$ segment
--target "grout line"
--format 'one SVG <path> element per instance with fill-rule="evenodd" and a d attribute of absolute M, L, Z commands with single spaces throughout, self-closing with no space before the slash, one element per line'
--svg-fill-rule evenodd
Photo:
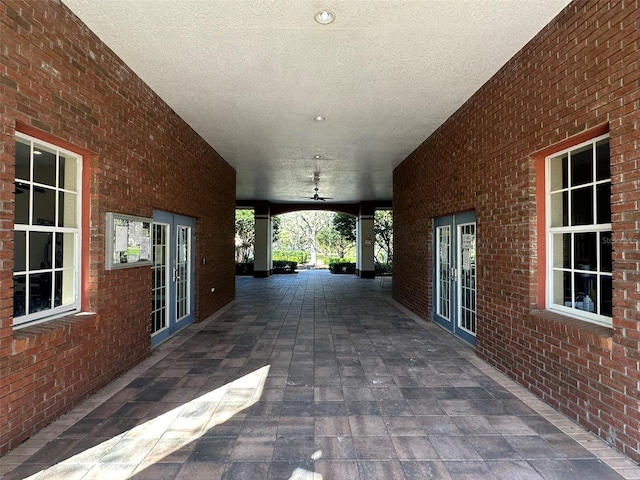
<path fill-rule="evenodd" d="M 93 394 L 50 424 L 38 431 L 18 446 L 0 457 L 0 475 L 4 476 L 19 466 L 31 456 L 52 440 L 57 438 L 61 434 L 71 425 L 85 416 L 97 407 L 101 405 L 123 389 L 134 379 L 140 376 L 194 336 L 228 310 L 237 300 L 235 299 L 201 322 L 190 325 L 158 347 L 150 356 Z"/>
<path fill-rule="evenodd" d="M 599 437 L 546 403 L 523 386 L 474 354 L 476 352 L 465 343 L 458 339 L 462 345 L 466 346 L 471 354 L 467 357 L 471 363 L 483 373 L 494 380 L 536 412 L 586 449 L 601 461 L 609 466 L 626 480 L 640 480 L 640 466 L 627 456 Z M 432 328 L 428 325 L 436 325 L 420 317 L 395 300 L 390 301 L 423 328 Z M 450 336 L 457 339 L 454 335 Z"/>
<path fill-rule="evenodd" d="M 620 475 L 627 480 L 635 480 L 640 479 L 640 469 L 631 459 L 596 435 L 560 412 L 554 409 L 517 382 L 478 357 L 473 357 L 470 362 L 481 371 L 507 389 L 519 399 L 532 409 L 586 449 L 602 462 L 606 464 Z"/>

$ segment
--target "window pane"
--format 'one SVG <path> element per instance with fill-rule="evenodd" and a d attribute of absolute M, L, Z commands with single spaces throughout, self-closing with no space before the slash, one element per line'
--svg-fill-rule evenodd
<path fill-rule="evenodd" d="M 30 300 L 29 313 L 32 313 L 53 308 L 51 307 L 52 293 L 52 272 L 33 274 L 29 276 L 30 284 Z"/>
<path fill-rule="evenodd" d="M 36 187 L 34 188 L 33 223 L 35 225 L 55 226 L 56 191 L 48 188 Z"/>
<path fill-rule="evenodd" d="M 552 158 L 550 161 L 550 189 L 553 191 L 568 187 L 568 155 Z"/>
<path fill-rule="evenodd" d="M 556 268 L 571 268 L 571 234 L 567 233 L 563 234 L 553 234 L 553 260 L 552 265 Z"/>
<path fill-rule="evenodd" d="M 15 182 L 15 222 L 16 224 L 29 225 L 30 194 L 31 189 L 30 185 L 20 182 Z"/>
<path fill-rule="evenodd" d="M 600 276 L 600 314 L 605 316 L 612 317 L 612 277 L 608 276 Z"/>
<path fill-rule="evenodd" d="M 596 186 L 597 202 L 597 223 L 602 224 L 611 223 L 611 185 L 607 182 Z"/>
<path fill-rule="evenodd" d="M 63 288 L 63 272 L 59 271 L 55 272 L 54 301 L 54 307 L 62 306 Z"/>
<path fill-rule="evenodd" d="M 600 271 L 605 272 L 612 273 L 612 231 L 600 233 L 601 240 L 600 245 Z"/>
<path fill-rule="evenodd" d="M 14 231 L 14 267 L 13 271 L 18 272 L 26 270 L 26 232 L 22 231 Z"/>
<path fill-rule="evenodd" d="M 591 144 L 582 148 L 571 153 L 571 185 L 574 186 L 588 183 L 593 181 L 593 148 Z"/>
<path fill-rule="evenodd" d="M 562 271 L 555 270 L 553 273 L 552 287 L 553 285 L 553 302 L 554 304 L 572 307 L 571 281 L 571 273 Z"/>
<path fill-rule="evenodd" d="M 55 246 L 55 268 L 62 268 L 63 266 L 65 237 L 70 234 L 55 233 L 55 238 L 56 239 Z"/>
<path fill-rule="evenodd" d="M 34 147 L 34 153 L 33 160 L 34 164 L 33 173 L 33 181 L 35 182 L 52 186 L 56 186 L 56 154 L 54 150 L 35 144 Z"/>
<path fill-rule="evenodd" d="M 75 282 L 75 272 L 71 269 L 65 269 L 60 272 L 56 272 L 56 286 L 55 290 L 56 294 L 55 300 L 58 305 L 71 305 L 76 301 Z"/>
<path fill-rule="evenodd" d="M 601 141 L 597 143 L 596 148 L 596 180 L 602 180 L 610 178 L 610 162 L 609 143 L 609 139 Z"/>
<path fill-rule="evenodd" d="M 581 270 L 588 270 L 593 271 L 597 269 L 597 235 L 594 231 L 589 233 L 576 233 L 574 237 L 574 256 L 576 264 L 575 268 Z"/>
<path fill-rule="evenodd" d="M 72 268 L 75 257 L 75 233 L 57 233 L 56 236 L 55 261 L 55 268 Z"/>
<path fill-rule="evenodd" d="M 596 284 L 597 276 L 594 274 L 587 274 L 575 273 L 575 303 L 574 308 L 589 312 L 595 312 L 595 305 L 594 298 L 597 298 L 597 282 Z"/>
<path fill-rule="evenodd" d="M 565 191 L 557 193 L 551 195 L 551 200 L 550 204 L 551 226 L 553 227 L 568 226 L 568 192 Z"/>
<path fill-rule="evenodd" d="M 15 175 L 16 179 L 30 180 L 30 145 L 17 141 L 16 144 L 16 154 Z"/>
<path fill-rule="evenodd" d="M 20 275 L 14 277 L 13 282 L 13 292 L 14 297 L 13 316 L 16 317 L 22 316 L 26 314 L 26 300 L 25 293 L 26 279 L 26 275 Z"/>
<path fill-rule="evenodd" d="M 60 188 L 77 192 L 78 190 L 78 163 L 76 158 L 72 157 L 66 157 L 61 155 L 59 158 L 59 184 Z"/>
<path fill-rule="evenodd" d="M 62 227 L 78 227 L 77 212 L 77 195 L 71 193 L 59 192 L 59 214 L 58 225 Z"/>
<path fill-rule="evenodd" d="M 571 191 L 572 206 L 571 225 L 584 225 L 593 224 L 594 219 L 592 191 L 593 191 L 592 186 L 578 189 Z"/>
<path fill-rule="evenodd" d="M 51 259 L 52 261 L 52 233 L 44 232 L 30 232 L 29 239 L 29 270 L 37 270 L 49 268 L 52 268 Z"/>

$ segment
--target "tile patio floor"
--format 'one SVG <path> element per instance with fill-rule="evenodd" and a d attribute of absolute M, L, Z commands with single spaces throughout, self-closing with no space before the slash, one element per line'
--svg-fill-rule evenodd
<path fill-rule="evenodd" d="M 155 350 L 152 356 L 1 459 L 0 472 L 7 479 L 174 479 L 321 480 L 422 479 L 587 480 L 640 479 L 640 467 L 475 357 L 473 350 L 436 326 L 416 319 L 391 299 L 391 281 L 364 280 L 348 275 L 331 275 L 325 271 L 303 271 L 296 275 L 280 275 L 265 279 L 237 277 L 237 301 L 203 322 L 189 327 Z"/>

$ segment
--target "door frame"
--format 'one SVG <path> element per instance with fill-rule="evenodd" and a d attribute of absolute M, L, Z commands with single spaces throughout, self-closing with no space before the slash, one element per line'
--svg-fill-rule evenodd
<path fill-rule="evenodd" d="M 164 249 L 164 257 L 168 263 L 165 270 L 164 278 L 165 282 L 164 297 L 166 301 L 166 326 L 156 332 L 151 332 L 151 346 L 154 348 L 194 321 L 195 297 L 195 219 L 190 217 L 157 210 L 154 210 L 153 217 L 154 225 L 165 225 L 168 231 L 167 239 Z M 177 232 L 179 227 L 188 227 L 188 243 L 187 258 L 188 271 L 186 299 L 188 308 L 187 314 L 181 318 L 177 319 L 177 283 L 178 277 L 176 267 L 176 261 L 178 254 Z M 152 246 L 154 253 L 154 259 L 156 252 L 156 244 Z M 152 312 L 155 310 L 152 297 Z"/>
<path fill-rule="evenodd" d="M 433 235 L 433 265 L 432 278 L 433 306 L 432 317 L 434 322 L 474 347 L 476 343 L 477 312 L 477 267 L 475 259 L 476 255 L 475 251 L 477 226 L 476 221 L 475 210 L 434 218 Z M 473 308 L 470 321 L 473 331 L 461 326 L 463 307 L 461 300 L 463 294 L 462 290 L 463 286 L 461 280 L 464 272 L 466 281 L 473 280 L 473 289 L 471 301 Z M 446 270 L 441 270 L 441 250 L 439 232 L 448 226 L 449 234 L 447 249 L 448 261 Z M 469 245 L 463 245 L 462 227 L 473 225 L 473 255 Z M 442 289 L 443 282 L 439 272 L 446 276 L 445 280 L 446 284 L 445 290 Z M 447 300 L 441 304 L 441 297 Z"/>

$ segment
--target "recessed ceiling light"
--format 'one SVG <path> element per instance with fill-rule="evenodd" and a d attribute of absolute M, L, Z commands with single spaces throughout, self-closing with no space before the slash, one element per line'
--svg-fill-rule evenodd
<path fill-rule="evenodd" d="M 321 122 L 325 120 L 325 118 L 326 117 L 322 116 L 319 115 L 314 117 L 314 121 L 319 122 Z"/>
<path fill-rule="evenodd" d="M 320 159 L 323 157 L 320 155 L 315 155 L 314 158 L 316 159 Z"/>
<path fill-rule="evenodd" d="M 323 25 L 326 25 L 332 23 L 335 19 L 335 15 L 332 11 L 328 10 L 322 10 L 317 13 L 316 13 L 314 19 L 319 23 Z"/>

